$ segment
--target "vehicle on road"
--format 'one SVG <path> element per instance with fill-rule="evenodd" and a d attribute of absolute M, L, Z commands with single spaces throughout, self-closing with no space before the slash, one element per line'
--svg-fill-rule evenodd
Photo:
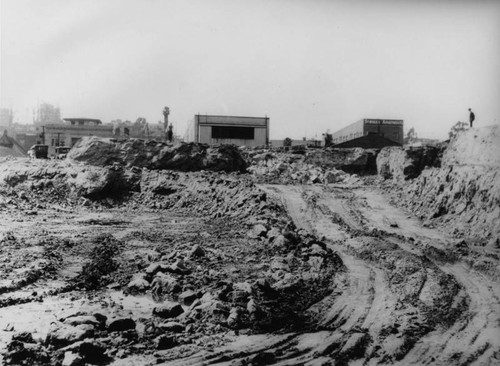
<path fill-rule="evenodd" d="M 68 152 L 70 151 L 71 147 L 63 146 L 59 147 L 56 147 L 55 150 L 55 158 L 58 159 L 65 159 L 66 157 Z"/>
<path fill-rule="evenodd" d="M 47 159 L 48 157 L 48 145 L 39 144 L 35 144 L 28 150 L 28 154 L 30 158 L 35 159 L 35 158 L 40 159 Z"/>

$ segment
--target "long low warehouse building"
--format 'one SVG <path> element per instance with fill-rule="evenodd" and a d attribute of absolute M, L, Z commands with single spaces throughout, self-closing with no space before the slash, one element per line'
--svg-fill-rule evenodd
<path fill-rule="evenodd" d="M 221 144 L 234 144 L 240 146 L 256 147 L 257 146 L 265 146 L 269 144 L 269 117 L 263 117 L 222 116 L 217 115 L 195 115 L 194 134 L 195 142 L 204 143 L 212 145 Z"/>
<path fill-rule="evenodd" d="M 403 130 L 403 120 L 375 119 L 362 119 L 345 127 L 342 129 L 332 134 L 332 141 L 335 145 L 364 136 L 371 134 L 376 134 L 387 139 L 395 142 L 403 146 L 404 133 Z"/>

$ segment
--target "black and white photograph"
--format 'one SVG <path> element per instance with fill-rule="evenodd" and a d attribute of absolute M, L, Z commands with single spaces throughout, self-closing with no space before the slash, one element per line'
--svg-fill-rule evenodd
<path fill-rule="evenodd" d="M 363 366 L 388 365 L 500 366 L 500 0 L 0 0 L 0 365 L 109 366 L 265 366 Z"/>

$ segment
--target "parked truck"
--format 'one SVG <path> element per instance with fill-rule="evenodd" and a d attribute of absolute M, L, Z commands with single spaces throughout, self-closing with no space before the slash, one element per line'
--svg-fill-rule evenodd
<path fill-rule="evenodd" d="M 47 159 L 48 157 L 48 145 L 39 144 L 35 144 L 28 150 L 28 154 L 30 158 L 35 159 L 33 158 L 42 159 Z"/>

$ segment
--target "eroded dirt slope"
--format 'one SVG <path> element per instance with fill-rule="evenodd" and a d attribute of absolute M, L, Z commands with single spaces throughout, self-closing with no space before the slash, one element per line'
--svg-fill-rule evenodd
<path fill-rule="evenodd" d="M 462 237 L 472 246 L 487 250 L 494 257 L 492 262 L 477 265 L 496 267 L 499 261 L 498 252 L 500 248 L 500 129 L 498 125 L 488 127 L 471 129 L 460 133 L 449 145 L 444 152 L 440 167 L 427 168 L 415 179 L 402 183 L 388 184 L 387 191 L 392 195 L 394 203 L 404 207 L 426 221 L 428 225 L 444 228 L 454 235 Z M 385 166 L 398 165 L 399 154 L 391 154 L 389 150 L 384 159 L 379 155 L 379 161 L 382 169 L 379 173 L 384 176 Z"/>

